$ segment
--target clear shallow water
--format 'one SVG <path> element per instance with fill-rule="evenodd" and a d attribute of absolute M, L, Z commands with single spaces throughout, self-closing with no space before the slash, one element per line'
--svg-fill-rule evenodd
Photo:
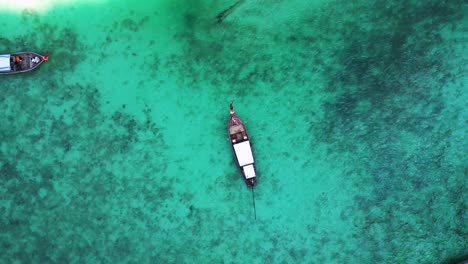
<path fill-rule="evenodd" d="M 413 2 L 361 2 L 245 1 L 219 25 L 213 18 L 234 1 L 115 1 L 52 3 L 46 10 L 38 7 L 1 8 L 0 53 L 28 50 L 49 54 L 51 60 L 32 73 L 0 77 L 0 179 L 0 234 L 1 260 L 6 263 L 94 262 L 165 263 L 432 263 L 449 262 L 467 253 L 466 200 L 467 153 L 466 32 L 466 3 L 452 0 L 450 4 Z M 257 218 L 254 222 L 250 196 L 234 164 L 226 133 L 229 102 L 233 100 L 252 137 L 260 182 L 256 192 Z"/>

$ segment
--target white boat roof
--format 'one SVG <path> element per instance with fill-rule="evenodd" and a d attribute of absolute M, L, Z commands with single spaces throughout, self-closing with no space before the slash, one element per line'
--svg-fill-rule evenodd
<path fill-rule="evenodd" d="M 252 178 L 256 176 L 255 170 L 253 164 L 249 164 L 251 165 L 248 165 L 244 167 L 243 166 L 244 172 L 246 179 L 248 179 Z"/>
<path fill-rule="evenodd" d="M 234 144 L 234 148 L 237 159 L 240 166 L 243 166 L 254 163 L 254 161 L 250 144 L 251 143 L 247 140 L 237 144 Z"/>
<path fill-rule="evenodd" d="M 9 71 L 11 70 L 10 61 L 10 54 L 6 54 L 4 55 L 0 55 L 0 72 Z"/>

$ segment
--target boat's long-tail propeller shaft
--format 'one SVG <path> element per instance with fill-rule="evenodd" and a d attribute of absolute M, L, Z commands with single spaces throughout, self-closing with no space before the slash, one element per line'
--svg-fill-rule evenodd
<path fill-rule="evenodd" d="M 256 213 L 255 200 L 254 191 L 254 187 L 250 188 L 252 189 L 252 196 L 253 202 L 254 216 L 255 221 L 256 219 Z"/>

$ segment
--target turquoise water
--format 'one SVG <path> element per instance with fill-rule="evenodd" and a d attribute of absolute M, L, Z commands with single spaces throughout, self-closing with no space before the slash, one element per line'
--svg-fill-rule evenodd
<path fill-rule="evenodd" d="M 0 53 L 31 51 L 49 54 L 50 60 L 31 73 L 0 78 L 0 263 L 451 263 L 468 256 L 467 200 L 468 149 L 467 70 L 467 4 L 463 1 L 297 1 L 245 0 L 220 23 L 214 18 L 236 1 L 127 1 L 50 1 L 35 5 L 33 0 L 15 4 L 0 0 Z M 252 198 L 234 163 L 227 135 L 230 100 L 235 102 L 236 112 L 245 122 L 252 140 L 259 177 L 255 191 L 257 219 L 253 217 Z"/>

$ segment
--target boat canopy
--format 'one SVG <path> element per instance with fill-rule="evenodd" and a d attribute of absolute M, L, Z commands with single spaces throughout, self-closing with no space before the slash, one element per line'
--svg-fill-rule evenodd
<path fill-rule="evenodd" d="M 244 167 L 243 168 L 246 179 L 248 179 L 252 178 L 256 176 L 255 170 L 253 164 L 249 164 L 251 165 L 248 165 Z"/>
<path fill-rule="evenodd" d="M 254 161 L 250 144 L 251 143 L 247 140 L 237 144 L 233 144 L 235 152 L 239 165 L 239 166 L 243 166 L 254 163 Z"/>
<path fill-rule="evenodd" d="M 7 55 L 0 55 L 0 72 L 10 71 L 11 70 L 10 59 L 10 54 L 5 54 Z"/>

